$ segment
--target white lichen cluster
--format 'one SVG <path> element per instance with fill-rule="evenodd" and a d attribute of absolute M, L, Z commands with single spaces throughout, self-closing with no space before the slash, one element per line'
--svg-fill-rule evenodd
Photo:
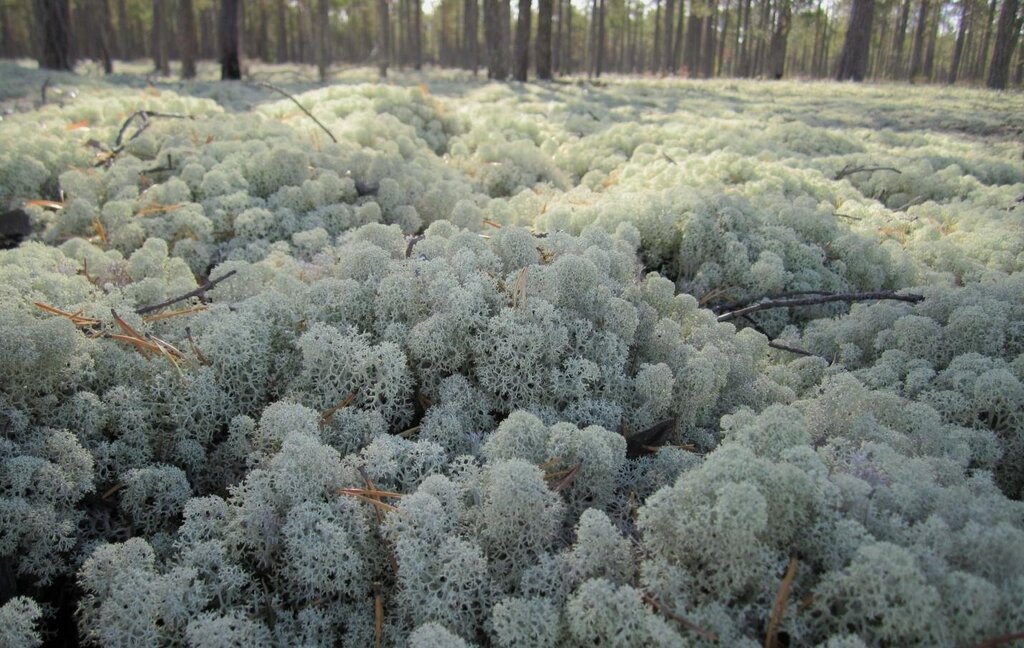
<path fill-rule="evenodd" d="M 83 641 L 92 645 L 275 646 L 612 646 L 761 645 L 771 625 L 793 645 L 970 645 L 1024 628 L 1024 212 L 1019 150 L 999 137 L 1024 114 L 1020 99 L 966 91 L 623 80 L 596 88 L 480 85 L 440 74 L 433 87 L 341 83 L 297 95 L 339 140 L 335 143 L 293 104 L 252 88 L 203 84 L 142 90 L 85 78 L 76 96 L 0 120 L 0 208 L 26 207 L 34 223 L 32 240 L 0 254 L 0 566 L 0 646 L 37 646 L 71 610 Z M 924 300 L 770 310 L 722 324 L 709 307 L 780 293 L 908 290 Z M 193 118 L 156 118 L 118 154 L 104 153 L 126 117 L 139 108 Z M 789 608 L 771 624 L 776 597 L 791 564 Z M 146 308 L 225 277 L 189 300 L 148 312 Z M 810 356 L 771 348 L 766 334 Z"/>

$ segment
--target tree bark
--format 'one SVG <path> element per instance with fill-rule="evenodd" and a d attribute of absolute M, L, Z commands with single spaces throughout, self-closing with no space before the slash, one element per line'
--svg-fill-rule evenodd
<path fill-rule="evenodd" d="M 474 75 L 476 75 L 479 63 L 478 44 L 478 18 L 477 14 L 478 10 L 477 0 L 464 0 L 463 17 L 463 66 L 473 71 Z"/>
<path fill-rule="evenodd" d="M 606 0 L 600 0 L 598 7 L 597 49 L 596 64 L 596 77 L 600 77 L 604 69 L 605 45 L 605 29 L 606 23 L 605 19 L 606 9 Z"/>
<path fill-rule="evenodd" d="M 552 24 L 553 0 L 538 0 L 538 19 L 536 49 L 536 71 L 538 79 L 547 80 L 552 79 Z"/>
<path fill-rule="evenodd" d="M 324 83 L 327 79 L 327 71 L 330 63 L 328 57 L 328 35 L 330 27 L 329 20 L 329 5 L 328 0 L 317 0 L 317 19 L 315 22 L 316 46 L 316 54 L 319 83 Z"/>
<path fill-rule="evenodd" d="M 791 2 L 787 0 L 782 0 L 776 24 L 772 36 L 770 50 L 770 78 L 778 80 L 783 77 L 785 69 L 785 62 L 788 38 L 792 20 Z"/>
<path fill-rule="evenodd" d="M 71 53 L 70 12 L 68 0 L 35 0 L 36 21 L 39 26 L 37 30 L 42 34 L 42 41 L 41 55 L 38 62 L 41 68 L 57 70 L 72 70 L 74 62 Z"/>
<path fill-rule="evenodd" d="M 681 0 L 679 2 L 672 47 L 672 61 L 668 71 L 673 75 L 678 74 L 683 54 L 683 29 L 685 9 L 685 3 Z M 691 0 L 691 18 L 692 20 L 693 8 L 695 0 Z"/>
<path fill-rule="evenodd" d="M 921 0 L 915 30 L 911 61 L 908 77 L 912 81 L 920 74 L 924 56 L 925 34 L 929 9 L 929 0 Z"/>
<path fill-rule="evenodd" d="M 189 79 L 196 77 L 196 52 L 197 48 L 195 18 L 192 0 L 179 0 L 181 43 L 182 78 Z"/>
<path fill-rule="evenodd" d="M 656 8 L 654 22 L 653 51 L 651 71 L 657 74 L 661 69 L 661 58 L 659 54 L 661 50 L 661 0 L 656 0 Z"/>
<path fill-rule="evenodd" d="M 220 17 L 218 29 L 219 33 L 221 73 L 221 80 L 241 80 L 241 59 L 242 55 L 241 28 L 241 0 L 221 0 Z"/>
<path fill-rule="evenodd" d="M 875 0 L 853 0 L 849 24 L 840 59 L 837 77 L 837 81 L 852 80 L 858 82 L 863 80 L 867 70 Z"/>
<path fill-rule="evenodd" d="M 672 62 L 673 56 L 673 34 L 674 22 L 675 0 L 666 0 L 665 5 L 665 17 L 663 35 L 663 53 L 661 58 L 662 64 L 662 69 L 666 72 L 671 73 L 674 71 Z M 682 14 L 682 7 L 680 11 Z"/>
<path fill-rule="evenodd" d="M 961 64 L 964 47 L 969 15 L 969 0 L 961 0 L 961 15 L 950 68 L 947 82 L 950 84 L 955 84 L 958 77 L 958 72 Z"/>
<path fill-rule="evenodd" d="M 1018 37 L 1020 26 L 1017 20 L 1018 0 L 1002 0 L 997 26 L 995 43 L 987 82 L 987 86 L 992 89 L 1002 90 L 1006 88 L 1009 75 L 1010 65 Z"/>
<path fill-rule="evenodd" d="M 513 78 L 517 81 L 523 82 L 527 80 L 529 64 L 529 47 L 531 23 L 531 0 L 519 0 L 517 25 L 515 37 L 514 71 Z"/>
<path fill-rule="evenodd" d="M 380 78 L 386 78 L 389 65 L 390 33 L 390 24 L 388 0 L 377 0 L 377 10 L 378 34 L 376 46 L 376 56 L 378 71 Z"/>
<path fill-rule="evenodd" d="M 277 0 L 276 5 L 276 63 L 287 63 L 288 57 L 287 22 L 285 0 Z"/>
<path fill-rule="evenodd" d="M 934 65 L 940 19 L 942 11 L 943 2 L 940 0 L 934 5 L 930 22 L 930 28 L 926 50 L 924 65 L 922 75 L 927 82 L 933 79 L 935 67 Z"/>
<path fill-rule="evenodd" d="M 903 67 L 903 50 L 905 42 L 906 32 L 909 21 L 910 8 L 911 4 L 910 0 L 903 0 L 899 17 L 896 28 L 894 32 L 890 64 L 888 72 L 891 78 L 897 78 L 901 75 L 901 71 Z"/>
<path fill-rule="evenodd" d="M 153 0 L 152 11 L 151 36 L 151 48 L 155 71 L 164 76 L 170 75 L 167 36 L 167 26 L 168 20 L 166 4 L 167 0 Z"/>
<path fill-rule="evenodd" d="M 111 46 L 111 38 L 112 30 L 110 10 L 108 0 L 98 0 L 96 9 L 99 18 L 98 41 L 100 55 L 104 68 L 104 73 L 108 75 L 113 73 Z"/>

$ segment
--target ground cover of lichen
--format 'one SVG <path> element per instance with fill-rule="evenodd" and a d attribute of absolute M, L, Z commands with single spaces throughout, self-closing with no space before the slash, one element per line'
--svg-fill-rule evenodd
<path fill-rule="evenodd" d="M 325 88 L 313 85 L 308 68 L 256 66 L 252 74 L 294 94 L 330 134 L 279 93 L 250 84 L 51 74 L 6 62 L 0 65 L 0 207 L 28 212 L 34 232 L 19 248 L 0 253 L 0 595 L 0 645 L 31 645 L 68 631 L 67 616 L 90 645 L 607 646 L 880 645 L 966 646 L 1024 629 L 1024 235 L 1023 96 L 956 88 L 636 79 L 530 85 L 489 84 L 462 73 L 395 74 L 389 84 L 374 84 L 373 70 L 343 70 Z M 768 310 L 722 324 L 715 316 L 730 305 L 781 293 L 869 291 L 922 295 L 922 301 L 841 302 Z M 198 297 L 147 310 L 213 280 Z"/>

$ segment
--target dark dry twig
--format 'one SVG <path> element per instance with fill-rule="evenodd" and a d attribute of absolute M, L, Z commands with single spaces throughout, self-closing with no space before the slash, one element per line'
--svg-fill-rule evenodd
<path fill-rule="evenodd" d="M 255 85 L 266 88 L 281 94 L 292 101 L 295 105 L 319 126 L 330 138 L 336 144 L 337 140 L 330 130 L 307 109 L 292 95 L 281 88 L 267 82 L 259 81 L 252 81 Z"/>
<path fill-rule="evenodd" d="M 999 636 L 988 639 L 978 644 L 976 648 L 994 648 L 1015 642 L 1024 641 L 1024 632 L 1014 633 Z"/>
<path fill-rule="evenodd" d="M 800 298 L 766 299 L 739 309 L 724 313 L 717 317 L 717 322 L 727 322 L 758 311 L 781 308 L 816 305 L 833 302 L 852 302 L 876 300 L 892 300 L 916 303 L 924 299 L 924 295 L 914 294 L 898 294 L 892 291 L 879 291 L 875 292 L 845 293 L 835 293 L 804 297 Z"/>
<path fill-rule="evenodd" d="M 41 106 L 47 105 L 47 91 L 50 84 L 51 78 L 48 76 L 44 81 L 42 85 L 40 90 L 41 98 Z"/>
<path fill-rule="evenodd" d="M 642 600 L 655 611 L 660 613 L 671 620 L 677 622 L 686 629 L 692 631 L 710 642 L 717 643 L 718 639 L 717 635 L 712 632 L 665 608 L 665 606 L 647 592 L 642 592 Z"/>
<path fill-rule="evenodd" d="M 142 124 L 128 140 L 129 142 L 137 138 L 149 125 L 149 120 L 153 117 L 175 119 L 194 119 L 189 115 L 181 113 L 168 113 L 146 110 L 140 110 L 131 114 L 122 125 L 115 140 L 115 152 L 123 148 L 123 139 L 126 132 L 131 123 L 137 119 L 142 119 Z"/>
<path fill-rule="evenodd" d="M 847 164 L 837 173 L 834 179 L 838 181 L 850 175 L 863 172 L 888 171 L 898 174 L 902 173 L 900 170 L 892 167 L 880 166 L 855 166 L 851 164 Z"/>
<path fill-rule="evenodd" d="M 236 274 L 236 270 L 231 270 L 217 279 L 205 281 L 201 286 L 187 293 L 160 303 L 135 309 L 136 314 L 140 315 L 144 315 L 161 309 L 192 297 L 196 297 L 205 298 L 205 292 L 226 279 Z"/>

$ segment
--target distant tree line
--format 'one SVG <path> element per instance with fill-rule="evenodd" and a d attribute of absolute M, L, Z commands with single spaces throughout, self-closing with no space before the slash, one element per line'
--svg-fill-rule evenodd
<path fill-rule="evenodd" d="M 194 76 L 196 59 L 220 59 L 223 78 L 240 78 L 244 59 L 315 64 L 325 79 L 332 63 L 376 64 L 383 76 L 390 67 L 421 69 L 424 64 L 484 71 L 491 79 L 546 79 L 569 74 L 658 74 L 700 78 L 725 77 L 879 79 L 919 82 L 984 84 L 997 89 L 1021 85 L 1024 68 L 1020 42 L 1024 13 L 1023 0 L 550 0 L 515 0 L 492 0 L 440 0 L 426 9 L 422 0 L 0 0 L 0 57 L 36 57 L 45 68 L 69 68 L 77 59 L 101 60 L 109 73 L 113 60 L 152 58 L 155 74 L 170 74 L 170 60 L 181 60 L 181 76 Z"/>

